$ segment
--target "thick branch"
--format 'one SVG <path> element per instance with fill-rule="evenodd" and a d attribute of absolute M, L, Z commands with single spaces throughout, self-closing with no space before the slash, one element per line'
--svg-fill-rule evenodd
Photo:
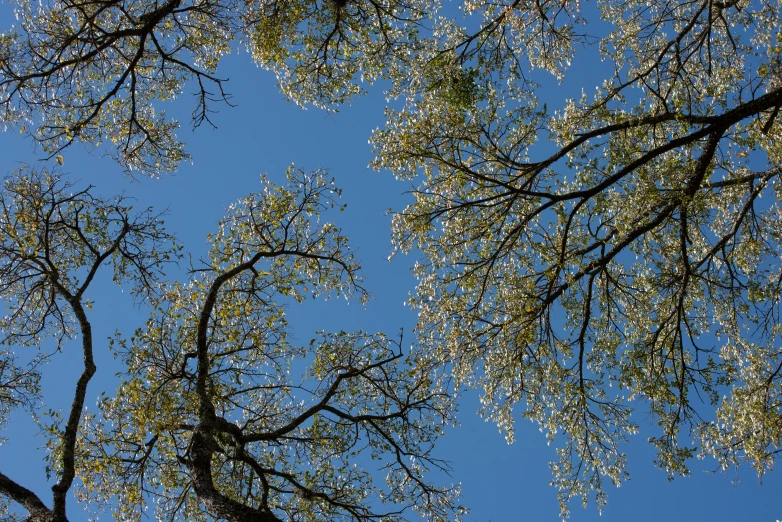
<path fill-rule="evenodd" d="M 47 522 L 52 520 L 52 511 L 47 508 L 35 493 L 18 484 L 0 471 L 0 494 L 4 494 L 23 506 L 28 511 L 29 515 L 28 521 L 32 522 Z"/>

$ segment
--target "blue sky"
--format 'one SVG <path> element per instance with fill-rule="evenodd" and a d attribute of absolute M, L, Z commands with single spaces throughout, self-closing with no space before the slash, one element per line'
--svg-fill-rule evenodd
<path fill-rule="evenodd" d="M 364 267 L 366 286 L 375 297 L 366 307 L 341 301 L 311 302 L 288 311 L 298 339 L 304 343 L 319 329 L 382 331 L 393 334 L 403 327 L 409 344 L 416 314 L 402 304 L 416 283 L 409 272 L 415 256 L 400 256 L 388 263 L 391 248 L 387 208 L 401 208 L 409 200 L 403 193 L 411 187 L 386 172 L 375 173 L 367 168 L 372 153 L 367 141 L 373 128 L 382 125 L 385 101 L 379 90 L 332 114 L 302 109 L 286 103 L 276 89 L 274 76 L 253 66 L 246 53 L 226 57 L 219 74 L 230 79 L 227 87 L 237 108 L 221 107 L 214 119 L 219 129 L 204 127 L 191 134 L 186 122 L 193 103 L 187 93 L 166 108 L 169 114 L 183 119 L 182 134 L 194 159 L 177 173 L 159 180 L 140 179 L 132 183 L 112 161 L 74 146 L 64 152 L 64 170 L 74 180 L 93 185 L 105 196 L 122 191 L 138 199 L 138 205 L 169 209 L 168 226 L 196 258 L 206 250 L 205 238 L 230 203 L 259 187 L 259 173 L 267 173 L 273 182 L 283 183 L 285 168 L 292 163 L 306 170 L 325 168 L 334 176 L 348 206 L 345 213 L 328 216 L 344 228 Z M 509 447 L 495 426 L 477 417 L 478 396 L 469 392 L 463 396 L 459 427 L 447 430 L 438 455 L 453 463 L 453 481 L 462 483 L 464 504 L 471 509 L 468 521 L 558 521 L 556 491 L 547 485 L 551 477 L 547 464 L 555 455 L 536 425 L 520 420 L 515 444 Z M 619 489 L 609 489 L 609 505 L 601 518 L 592 505 L 585 510 L 574 504 L 571 519 L 575 522 L 595 520 L 618 521 L 747 521 L 770 522 L 782 518 L 782 475 L 770 473 L 760 483 L 751 469 L 712 474 L 713 462 L 693 463 L 693 476 L 671 482 L 653 467 L 654 452 L 645 442 L 645 430 L 650 427 L 641 410 L 636 420 L 643 431 L 628 445 L 630 480 Z M 129 299 L 104 276 L 88 297 L 96 302 L 91 318 L 95 328 L 98 374 L 90 386 L 90 408 L 101 390 L 111 390 L 118 367 L 106 348 L 106 338 L 118 329 L 127 335 L 145 319 Z M 16 413 L 4 434 L 9 442 L 0 446 L 0 470 L 49 500 L 41 453 L 35 450 L 42 442 L 24 413 Z M 66 408 L 81 361 L 76 346 L 70 346 L 46 369 L 44 384 L 47 407 Z M 42 156 L 13 130 L 0 136 L 0 154 L 5 174 L 23 162 L 35 162 Z M 549 108 L 558 108 L 562 101 L 550 100 Z M 71 507 L 72 521 L 82 519 Z"/>

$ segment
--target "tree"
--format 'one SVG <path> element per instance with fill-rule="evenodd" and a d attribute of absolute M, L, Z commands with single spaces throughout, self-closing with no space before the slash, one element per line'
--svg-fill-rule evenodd
<path fill-rule="evenodd" d="M 148 209 L 136 214 L 124 198 L 100 199 L 91 187 L 75 192 L 57 173 L 24 169 L 8 180 L 2 195 L 2 282 L 11 313 L 4 321 L 5 342 L 37 347 L 43 337 L 81 338 L 84 363 L 67 421 L 48 423 L 48 464 L 58 477 L 51 504 L 4 474 L 0 474 L 0 494 L 25 507 L 31 521 L 67 520 L 65 498 L 78 477 L 77 497 L 100 508 L 108 508 L 123 520 L 141 520 L 148 505 L 168 520 L 404 520 L 414 515 L 435 520 L 457 518 L 462 509 L 453 502 L 458 490 L 433 486 L 422 474 L 432 468 L 447 471 L 447 465 L 432 456 L 432 447 L 449 415 L 449 397 L 432 388 L 431 367 L 416 363 L 416 352 L 403 353 L 402 344 L 378 333 L 322 333 L 306 347 L 290 343 L 284 300 L 303 301 L 308 294 L 366 298 L 357 264 L 339 227 L 319 221 L 322 212 L 334 206 L 339 190 L 319 172 L 309 174 L 291 169 L 288 187 L 276 187 L 262 179 L 263 189 L 234 205 L 211 238 L 211 252 L 187 283 L 162 282 L 162 267 L 176 258 L 182 247 L 164 230 L 161 216 Z M 118 335 L 112 342 L 125 367 L 116 396 L 102 399 L 99 413 L 83 413 L 89 380 L 96 373 L 86 291 L 98 270 L 112 264 L 116 280 L 153 303 L 149 319 L 129 340 Z M 25 373 L 4 353 L 2 411 L 36 392 L 35 367 Z M 375 459 L 386 474 L 384 485 L 376 485 L 369 464 Z M 291 375 L 295 361 L 309 366 L 300 380 Z"/>
<path fill-rule="evenodd" d="M 133 119 L 160 99 L 177 95 L 189 77 L 198 80 L 196 124 L 208 117 L 208 82 L 223 85 L 213 74 L 217 59 L 235 37 L 247 43 L 258 63 L 277 72 L 284 93 L 298 102 L 331 107 L 362 91 L 356 80 L 386 78 L 391 103 L 385 127 L 374 134 L 375 165 L 413 183 L 415 203 L 395 216 L 395 243 L 401 251 L 421 250 L 417 290 L 409 303 L 419 311 L 418 342 L 424 346 L 428 365 L 452 368 L 455 379 L 438 381 L 440 386 L 476 386 L 484 391 L 483 413 L 513 437 L 514 407 L 538 423 L 560 447 L 560 461 L 552 465 L 564 515 L 570 498 L 595 494 L 599 507 L 605 503 L 604 482 L 620 483 L 626 476 L 621 442 L 639 429 L 632 411 L 647 408 L 659 426 L 649 437 L 658 450 L 657 464 L 671 475 L 688 474 L 688 458 L 712 455 L 724 469 L 747 459 L 761 475 L 772 466 L 780 449 L 782 356 L 779 349 L 780 240 L 778 178 L 782 168 L 779 113 L 782 102 L 782 6 L 774 0 L 623 1 L 601 0 L 592 5 L 572 0 L 466 1 L 459 6 L 468 17 L 466 28 L 440 4 L 331 0 L 306 4 L 272 2 L 242 6 L 207 2 L 154 4 L 53 3 L 40 9 L 62 22 L 48 26 L 47 17 L 23 10 L 23 30 L 3 37 L 1 77 L 4 122 L 19 122 L 40 113 L 43 123 L 32 130 L 52 155 L 78 139 L 92 144 L 100 132 L 113 134 L 124 166 L 154 174 L 173 168 L 186 154 L 174 135 L 175 124 L 160 117 L 157 128 Z M 585 59 L 595 66 L 595 94 L 562 101 L 541 87 L 552 78 L 566 86 L 592 81 L 570 71 L 570 63 Z"/>
<path fill-rule="evenodd" d="M 21 27 L 0 37 L 0 122 L 26 122 L 33 136 L 52 157 L 77 140 L 94 147 L 110 142 L 110 154 L 127 170 L 149 175 L 170 171 L 189 156 L 175 134 L 179 124 L 157 109 L 161 102 L 179 96 L 190 80 L 196 82 L 196 107 L 191 118 L 195 127 L 210 121 L 213 103 L 230 100 L 216 71 L 219 58 L 239 44 L 246 46 L 256 63 L 275 72 L 285 95 L 296 102 L 332 106 L 361 91 L 355 77 L 371 82 L 380 75 L 391 77 L 416 47 L 416 27 L 429 9 L 429 2 L 319 0 L 315 2 L 298 0 L 250 3 L 204 0 L 138 1 L 134 2 L 58 0 L 44 4 L 22 1 L 17 5 Z"/>
<path fill-rule="evenodd" d="M 771 469 L 782 447 L 782 354 L 780 347 L 780 197 L 782 75 L 780 6 L 774 2 L 706 2 L 599 2 L 600 13 L 570 1 L 470 5 L 484 17 L 481 29 L 465 40 L 459 33 L 445 39 L 443 59 L 453 70 L 447 83 L 439 79 L 401 110 L 389 111 L 388 127 L 374 134 L 378 168 L 388 168 L 401 178 L 420 180 L 413 192 L 416 201 L 394 217 L 395 244 L 402 252 L 420 248 L 423 259 L 417 266 L 418 286 L 409 303 L 419 311 L 418 340 L 440 361 L 453 365 L 457 381 L 483 389 L 483 415 L 496 421 L 513 441 L 513 410 L 517 406 L 559 445 L 559 461 L 551 465 L 565 516 L 569 498 L 595 495 L 598 507 L 605 503 L 604 481 L 619 484 L 626 476 L 622 442 L 640 429 L 634 410 L 648 411 L 659 427 L 648 434 L 657 451 L 656 464 L 671 476 L 689 474 L 687 460 L 712 455 L 723 469 L 748 461 L 760 475 Z M 611 70 L 594 95 L 570 101 L 551 114 L 522 68 L 524 61 L 568 81 L 567 67 L 579 46 L 596 47 Z M 611 31 L 595 35 L 577 32 L 600 15 Z"/>
<path fill-rule="evenodd" d="M 0 197 L 0 288 L 9 313 L 2 320 L 3 344 L 37 347 L 44 337 L 53 337 L 60 344 L 78 333 L 82 340 L 83 371 L 78 380 L 65 425 L 51 428 L 58 440 L 52 442 L 51 459 L 59 479 L 52 489 L 52 504 L 49 508 L 31 491 L 0 472 L 0 492 L 25 507 L 32 520 L 65 520 L 66 496 L 75 479 L 79 432 L 88 385 L 95 372 L 91 327 L 86 312 L 91 305 L 84 295 L 102 265 L 112 265 L 116 282 L 129 284 L 140 295 L 147 295 L 160 276 L 160 270 L 174 252 L 166 245 L 173 239 L 161 229 L 158 217 L 148 210 L 132 217 L 125 199 L 103 200 L 93 196 L 88 189 L 70 193 L 71 186 L 49 172 L 33 172 L 23 168 L 15 177 L 7 179 Z M 5 425 L 7 412 L 12 406 L 23 405 L 34 411 L 38 392 L 38 367 L 47 355 L 37 355 L 27 369 L 17 365 L 11 352 L 3 350 L 0 381 L 4 390 L 0 409 L 4 414 L 0 420 Z"/>

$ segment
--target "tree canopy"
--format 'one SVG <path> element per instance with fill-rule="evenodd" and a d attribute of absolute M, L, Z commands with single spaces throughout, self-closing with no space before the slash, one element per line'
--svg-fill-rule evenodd
<path fill-rule="evenodd" d="M 198 520 L 403 520 L 411 509 L 427 520 L 457 519 L 463 509 L 455 503 L 456 489 L 435 487 L 423 474 L 433 468 L 447 470 L 447 464 L 432 454 L 432 448 L 450 414 L 449 396 L 433 388 L 432 369 L 385 334 L 325 332 L 304 347 L 290 342 L 282 295 L 299 302 L 309 295 L 365 297 L 358 264 L 339 228 L 318 218 L 334 205 L 338 190 L 318 172 L 289 171 L 289 187 L 276 187 L 262 179 L 262 190 L 235 204 L 210 238 L 212 250 L 187 283 L 163 282 L 160 269 L 177 255 L 181 247 L 163 230 L 161 216 L 148 209 L 136 214 L 124 198 L 100 199 L 88 188 L 77 191 L 54 172 L 23 170 L 7 181 L 0 200 L 3 211 L 3 291 L 13 313 L 4 320 L 5 341 L 37 346 L 45 336 L 80 338 L 85 362 L 68 418 L 42 422 L 48 432 L 49 467 L 59 478 L 50 504 L 8 476 L 0 474 L 0 491 L 27 509 L 31 521 L 66 520 L 66 495 L 78 477 L 78 497 L 125 520 L 141 520 L 150 505 L 162 520 Z M 112 265 L 116 282 L 128 285 L 154 304 L 148 320 L 129 340 L 118 335 L 111 343 L 125 367 L 117 393 L 100 401 L 98 414 L 83 414 L 88 383 L 95 372 L 92 332 L 83 295 L 101 265 Z M 4 408 L 36 394 L 35 367 L 25 373 L 5 354 L 2 377 Z M 385 484 L 375 484 L 368 462 L 386 473 Z M 302 363 L 309 367 L 299 376 L 295 375 Z"/>
<path fill-rule="evenodd" d="M 454 41 L 452 47 L 459 74 L 447 98 L 437 90 L 423 93 L 403 110 L 389 111 L 388 126 L 375 134 L 376 166 L 391 169 L 398 177 L 418 179 L 414 203 L 395 217 L 394 236 L 399 250 L 421 249 L 424 257 L 415 270 L 420 282 L 411 302 L 419 311 L 418 340 L 451 365 L 458 380 L 484 390 L 482 414 L 496 421 L 513 440 L 513 407 L 523 405 L 521 416 L 539 423 L 553 442 L 562 433 L 559 460 L 551 465 L 564 514 L 570 497 L 595 494 L 598 505 L 605 503 L 604 481 L 619 485 L 626 476 L 622 442 L 639 430 L 632 411 L 647 409 L 660 428 L 648 437 L 657 450 L 656 464 L 672 476 L 689 474 L 687 461 L 694 456 L 714 456 L 724 469 L 747 459 L 760 475 L 772 468 L 782 442 L 782 353 L 780 349 L 780 240 L 779 177 L 782 173 L 779 110 L 782 100 L 780 6 L 774 2 L 600 2 L 600 14 L 612 31 L 598 38 L 576 30 L 590 19 L 574 2 L 535 3 L 529 10 L 519 3 L 500 10 L 477 6 L 490 17 L 473 39 Z M 550 113 L 521 67 L 522 57 L 565 81 L 575 45 L 596 46 L 613 71 L 596 90 Z M 467 62 L 481 66 L 469 94 L 462 91 Z"/>
<path fill-rule="evenodd" d="M 159 176 L 190 157 L 164 107 L 189 88 L 195 91 L 194 127 L 208 121 L 217 103 L 231 104 L 227 81 L 219 76 L 219 57 L 238 48 L 246 49 L 257 64 L 275 72 L 282 92 L 295 103 L 334 110 L 378 81 L 389 99 L 385 125 L 373 132 L 374 166 L 413 184 L 413 203 L 394 215 L 393 234 L 396 250 L 421 255 L 414 272 L 419 282 L 408 303 L 419 312 L 412 374 L 379 371 L 400 364 L 393 342 L 384 337 L 325 334 L 316 355 L 334 349 L 367 373 L 355 380 L 387 391 L 385 407 L 405 414 L 389 427 L 368 427 L 356 437 L 384 446 L 383 433 L 406 433 L 413 453 L 426 458 L 434 435 L 406 417 L 418 403 L 438 424 L 449 419 L 440 401 L 467 385 L 482 390 L 482 415 L 496 422 L 512 442 L 517 417 L 535 420 L 560 450 L 552 467 L 563 516 L 572 497 L 606 503 L 605 483 L 620 484 L 627 477 L 622 443 L 640 430 L 634 412 L 648 412 L 658 427 L 647 434 L 657 453 L 656 464 L 671 476 L 688 474 L 690 458 L 712 456 L 724 470 L 748 461 L 760 475 L 771 469 L 782 444 L 782 356 L 780 334 L 782 124 L 782 4 L 772 0 L 626 1 L 522 0 L 441 3 L 352 0 L 234 2 L 192 1 L 19 1 L 20 26 L 0 39 L 0 120 L 30 134 L 52 158 L 77 141 L 113 156 L 128 173 Z M 128 383 L 137 382 L 137 394 L 104 402 L 104 418 L 94 418 L 95 448 L 127 465 L 105 464 L 140 496 L 160 494 L 175 506 L 196 494 L 215 514 L 234 505 L 244 476 L 267 476 L 266 494 L 242 506 L 293 518 L 334 516 L 334 499 L 346 495 L 344 512 L 357 518 L 371 511 L 359 493 L 265 472 L 263 430 L 252 423 L 238 427 L 231 415 L 267 416 L 249 406 L 259 395 L 287 403 L 307 392 L 315 403 L 348 379 L 332 368 L 309 376 L 322 384 L 297 393 L 283 375 L 271 378 L 275 392 L 240 391 L 257 377 L 246 365 L 281 365 L 300 352 L 288 347 L 273 318 L 269 324 L 210 323 L 222 308 L 273 317 L 274 295 L 300 297 L 305 284 L 324 292 L 363 293 L 339 231 L 302 229 L 290 239 L 304 243 L 272 261 L 268 277 L 255 265 L 275 250 L 288 207 L 261 216 L 249 200 L 231 211 L 245 222 L 224 221 L 204 270 L 187 286 L 155 285 L 160 258 L 134 260 L 141 250 L 111 252 L 139 292 L 154 288 L 156 313 L 143 334 L 116 344 L 128 364 Z M 44 326 L 66 336 L 80 320 L 67 297 L 80 295 L 75 287 L 35 286 L 32 311 L 18 311 L 42 328 L 18 334 L 22 342 L 35 343 Z M 2 366 L 10 386 L 0 410 L 29 403 L 38 387 L 35 369 Z M 447 491 L 418 482 L 414 493 L 392 488 L 401 504 L 426 495 L 433 514 L 450 507 Z M 147 463 L 156 469 L 190 469 L 194 489 L 185 491 L 180 478 L 145 486 Z M 307 413 L 274 401 L 277 431 Z M 213 494 L 215 474 L 198 475 L 209 459 L 216 460 L 226 492 Z M 263 350 L 218 356 L 238 336 Z M 183 343 L 199 346 L 206 331 L 217 337 L 182 360 L 173 357 Z M 75 267 L 93 266 L 111 244 L 85 252 Z M 582 95 L 560 100 L 553 85 L 582 87 Z M 289 442 L 296 455 L 313 455 L 325 449 Z M 592 79 L 573 70 L 580 59 L 595 64 Z M 306 517 L 302 505 L 316 491 L 323 495 Z M 165 427 L 144 419 L 143 412 L 160 410 Z M 399 390 L 418 390 L 424 381 L 425 399 L 410 398 Z M 289 432 L 317 426 L 313 413 Z M 217 412 L 230 408 L 220 440 Z M 153 405 L 164 389 L 173 410 Z M 311 248 L 325 249 L 322 260 L 301 255 Z M 125 431 L 111 434 L 103 424 L 110 418 Z M 418 477 L 397 460 L 399 477 Z M 102 485 L 95 498 L 121 493 Z"/>

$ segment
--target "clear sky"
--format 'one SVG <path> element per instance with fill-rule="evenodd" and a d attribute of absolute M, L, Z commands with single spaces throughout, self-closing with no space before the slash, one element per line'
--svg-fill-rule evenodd
<path fill-rule="evenodd" d="M 394 179 L 388 172 L 373 172 L 366 167 L 372 156 L 367 140 L 373 128 L 382 125 L 385 101 L 378 90 L 331 115 L 314 109 L 304 110 L 286 103 L 276 89 L 273 75 L 254 67 L 246 53 L 226 57 L 219 74 L 230 79 L 227 87 L 237 108 L 222 107 L 214 119 L 219 129 L 204 127 L 191 134 L 186 122 L 194 101 L 186 94 L 165 109 L 185 122 L 181 133 L 193 157 L 193 165 L 185 164 L 177 174 L 158 180 L 125 178 L 118 167 L 98 151 L 91 156 L 78 146 L 65 150 L 63 171 L 82 183 L 96 185 L 100 194 L 109 195 L 123 191 L 138 198 L 138 205 L 169 209 L 168 230 L 174 232 L 196 259 L 206 248 L 205 238 L 231 202 L 259 188 L 259 173 L 267 173 L 273 182 L 283 183 L 285 168 L 292 163 L 306 170 L 327 167 L 345 193 L 346 213 L 325 215 L 344 228 L 363 264 L 366 285 L 375 297 L 366 307 L 341 301 L 309 302 L 288 311 L 298 339 L 304 343 L 319 329 L 382 331 L 392 335 L 404 327 L 406 344 L 410 344 L 416 314 L 403 305 L 415 282 L 409 271 L 415 256 L 400 256 L 389 262 L 390 242 L 388 208 L 400 209 L 409 200 L 403 193 L 411 187 Z M 671 482 L 653 466 L 654 453 L 646 442 L 645 429 L 650 427 L 641 405 L 636 419 L 642 431 L 627 448 L 631 480 L 618 489 L 609 489 L 609 504 L 602 518 L 591 504 L 586 510 L 574 504 L 571 521 L 742 521 L 773 522 L 782 517 L 782 474 L 769 473 L 761 484 L 751 468 L 713 474 L 714 462 L 693 462 L 693 476 Z M 447 430 L 438 454 L 453 464 L 453 481 L 462 483 L 464 504 L 471 509 L 466 521 L 558 521 L 556 491 L 547 484 L 551 478 L 547 463 L 555 454 L 535 425 L 519 420 L 516 443 L 509 447 L 494 425 L 477 418 L 478 395 L 467 393 L 463 398 L 459 415 L 461 426 Z M 90 317 L 95 328 L 98 374 L 90 385 L 89 407 L 93 409 L 99 391 L 111 389 L 117 366 L 108 352 L 106 338 L 117 330 L 129 335 L 146 317 L 104 276 L 89 296 L 96 304 Z M 17 412 L 3 435 L 9 440 L 0 447 L 0 470 L 49 501 L 41 453 L 35 449 L 43 443 L 24 414 Z M 43 385 L 48 407 L 65 409 L 72 393 L 80 363 L 77 346 L 68 346 L 45 371 Z M 0 135 L 0 156 L 5 174 L 24 162 L 36 162 L 41 156 L 14 131 Z M 72 505 L 71 521 L 82 520 Z"/>

